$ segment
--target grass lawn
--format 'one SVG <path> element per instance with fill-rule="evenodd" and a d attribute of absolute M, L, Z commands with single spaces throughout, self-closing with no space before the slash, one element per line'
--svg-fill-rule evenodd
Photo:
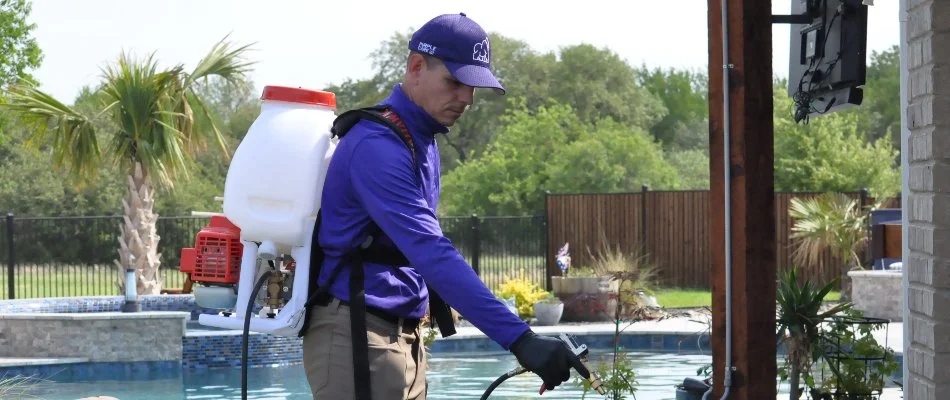
<path fill-rule="evenodd" d="M 115 284 L 121 278 L 116 267 L 112 265 L 57 265 L 18 265 L 15 270 L 14 285 L 16 299 L 59 297 L 90 296 L 111 296 L 118 295 Z M 160 274 L 165 283 L 164 288 L 181 288 L 185 275 L 176 269 L 168 268 L 161 268 Z M 3 272 L 0 276 L 0 299 L 7 299 L 8 286 L 5 268 L 0 268 Z"/>
<path fill-rule="evenodd" d="M 711 292 L 703 289 L 683 289 L 671 288 L 658 290 L 656 293 L 657 302 L 664 308 L 686 308 L 711 307 Z M 826 301 L 838 301 L 840 298 L 840 292 L 832 291 L 825 298 Z"/>

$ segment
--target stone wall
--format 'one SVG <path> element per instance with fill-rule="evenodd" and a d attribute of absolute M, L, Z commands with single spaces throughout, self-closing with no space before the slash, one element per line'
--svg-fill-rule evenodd
<path fill-rule="evenodd" d="M 852 288 L 852 301 L 855 308 L 863 312 L 865 317 L 888 319 L 892 322 L 900 322 L 903 318 L 903 292 L 902 273 L 898 271 L 851 271 L 847 274 L 851 280 Z"/>
<path fill-rule="evenodd" d="M 929 400 L 946 399 L 950 390 L 950 111 L 950 1 L 902 0 L 902 64 L 906 77 L 901 94 L 906 100 L 902 127 L 902 170 L 905 184 L 904 201 L 905 228 L 904 251 L 905 288 L 904 385 L 904 398 L 910 400 Z"/>
<path fill-rule="evenodd" d="M 80 357 L 92 362 L 137 361 L 165 361 L 182 359 L 182 339 L 185 333 L 185 324 L 190 314 L 186 312 L 140 312 L 136 313 L 72 313 L 68 314 L 46 313 L 22 313 L 0 314 L 0 357 Z"/>

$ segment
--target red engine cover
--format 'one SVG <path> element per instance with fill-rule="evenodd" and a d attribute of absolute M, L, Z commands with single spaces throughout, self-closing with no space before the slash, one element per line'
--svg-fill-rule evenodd
<path fill-rule="evenodd" d="M 240 241 L 240 229 L 223 216 L 212 216 L 209 225 L 205 226 L 197 235 L 194 248 L 182 248 L 180 271 L 191 274 L 192 282 L 199 282 L 233 284 L 238 282 L 240 274 L 240 267 L 243 250 L 243 246 Z"/>

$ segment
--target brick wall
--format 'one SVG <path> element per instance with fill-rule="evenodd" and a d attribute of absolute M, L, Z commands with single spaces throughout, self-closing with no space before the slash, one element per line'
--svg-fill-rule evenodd
<path fill-rule="evenodd" d="M 950 390 L 950 1 L 906 0 L 906 21 L 904 29 L 906 52 L 907 82 L 903 90 L 908 102 L 905 114 L 907 140 L 905 149 L 907 180 L 907 230 L 904 268 L 906 273 L 905 355 L 904 398 L 911 400 L 928 400 L 945 399 Z"/>

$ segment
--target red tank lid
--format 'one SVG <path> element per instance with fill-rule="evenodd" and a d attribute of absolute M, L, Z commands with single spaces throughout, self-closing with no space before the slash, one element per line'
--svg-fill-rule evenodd
<path fill-rule="evenodd" d="M 329 107 L 335 109 L 336 107 L 336 99 L 335 94 L 331 92 L 281 86 L 265 86 L 261 99 L 299 103 Z"/>

